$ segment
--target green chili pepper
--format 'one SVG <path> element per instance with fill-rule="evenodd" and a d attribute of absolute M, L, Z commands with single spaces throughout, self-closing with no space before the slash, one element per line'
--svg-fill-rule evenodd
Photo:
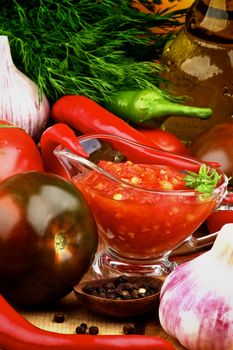
<path fill-rule="evenodd" d="M 137 90 L 133 91 L 119 91 L 113 95 L 110 102 L 105 105 L 104 107 L 114 114 L 132 124 L 144 126 L 159 127 L 170 115 L 193 117 L 202 119 L 206 119 L 210 117 L 212 113 L 211 108 L 201 108 L 183 105 L 180 103 L 172 101 L 172 100 L 160 91 L 152 90 Z"/>

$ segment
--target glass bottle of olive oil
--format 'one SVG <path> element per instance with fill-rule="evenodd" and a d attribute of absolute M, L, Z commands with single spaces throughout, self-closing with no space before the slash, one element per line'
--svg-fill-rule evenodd
<path fill-rule="evenodd" d="M 164 75 L 169 82 L 167 87 L 176 94 L 181 95 L 189 96 L 190 98 L 186 104 L 202 107 L 210 107 L 213 111 L 213 115 L 207 120 L 200 120 L 195 118 L 185 117 L 177 117 L 171 116 L 164 124 L 165 128 L 185 140 L 192 140 L 204 130 L 221 122 L 232 120 L 233 116 L 233 0 L 196 0 L 188 10 L 186 16 L 186 22 L 184 28 L 166 45 L 160 61 L 168 67 Z"/>

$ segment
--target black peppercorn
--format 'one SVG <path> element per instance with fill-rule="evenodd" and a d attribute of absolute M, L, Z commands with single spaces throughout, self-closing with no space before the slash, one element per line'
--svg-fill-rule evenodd
<path fill-rule="evenodd" d="M 76 331 L 75 329 L 76 334 L 86 334 L 87 326 L 87 324 L 83 323 L 81 323 L 77 328 L 76 326 Z"/>
<path fill-rule="evenodd" d="M 122 275 L 118 277 L 118 283 L 123 283 L 121 282 L 126 283 L 128 282 L 128 277 L 124 275 Z"/>
<path fill-rule="evenodd" d="M 87 326 L 88 327 L 86 323 L 82 323 L 79 325 L 87 330 Z"/>
<path fill-rule="evenodd" d="M 92 335 L 97 335 L 99 332 L 99 328 L 96 326 L 90 326 L 89 329 L 89 334 Z"/>
<path fill-rule="evenodd" d="M 135 327 L 129 324 L 127 324 L 123 326 L 123 332 L 125 335 L 129 335 L 137 333 L 136 332 Z"/>
<path fill-rule="evenodd" d="M 104 283 L 103 287 L 106 289 L 114 289 L 115 287 L 114 283 L 112 282 L 106 282 L 108 283 Z"/>
<path fill-rule="evenodd" d="M 92 285 L 87 284 L 83 287 L 83 291 L 88 294 L 92 294 L 92 292 L 94 288 L 95 287 L 90 286 Z"/>
<path fill-rule="evenodd" d="M 64 314 L 60 313 L 56 313 L 53 318 L 53 321 L 57 323 L 63 323 L 65 319 L 65 318 Z"/>

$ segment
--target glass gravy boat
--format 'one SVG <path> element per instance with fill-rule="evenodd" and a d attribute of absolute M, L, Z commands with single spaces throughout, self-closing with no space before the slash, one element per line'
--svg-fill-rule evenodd
<path fill-rule="evenodd" d="M 153 163 L 146 154 L 153 152 L 153 149 L 115 136 L 98 134 L 95 135 L 83 135 L 77 138 L 81 145 L 89 155 L 88 159 L 75 155 L 66 148 L 60 145 L 55 149 L 54 153 L 65 168 L 71 180 L 80 190 L 90 205 L 97 224 L 102 248 L 97 252 L 92 268 L 94 273 L 98 278 L 113 277 L 120 274 L 160 276 L 165 275 L 172 271 L 177 264 L 177 259 L 210 247 L 216 238 L 217 233 L 197 238 L 193 234 L 203 223 L 213 210 L 217 208 L 226 194 L 228 179 L 223 173 L 220 182 L 211 194 L 205 194 L 189 189 L 182 190 L 143 188 L 137 185 L 137 181 L 130 182 L 126 179 L 117 177 L 105 167 L 101 166 L 103 160 L 112 163 L 123 163 L 129 160 L 138 164 Z M 152 165 L 162 174 L 167 165 Z M 190 159 L 190 164 L 194 166 L 200 166 L 199 162 Z M 185 172 L 180 170 L 180 174 Z"/>

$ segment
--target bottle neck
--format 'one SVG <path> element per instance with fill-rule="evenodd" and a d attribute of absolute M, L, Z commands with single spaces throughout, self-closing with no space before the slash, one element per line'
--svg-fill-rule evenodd
<path fill-rule="evenodd" d="M 188 32 L 194 36 L 204 40 L 221 44 L 233 44 L 233 0 L 196 0 L 187 12 L 186 17 L 186 28 Z"/>

